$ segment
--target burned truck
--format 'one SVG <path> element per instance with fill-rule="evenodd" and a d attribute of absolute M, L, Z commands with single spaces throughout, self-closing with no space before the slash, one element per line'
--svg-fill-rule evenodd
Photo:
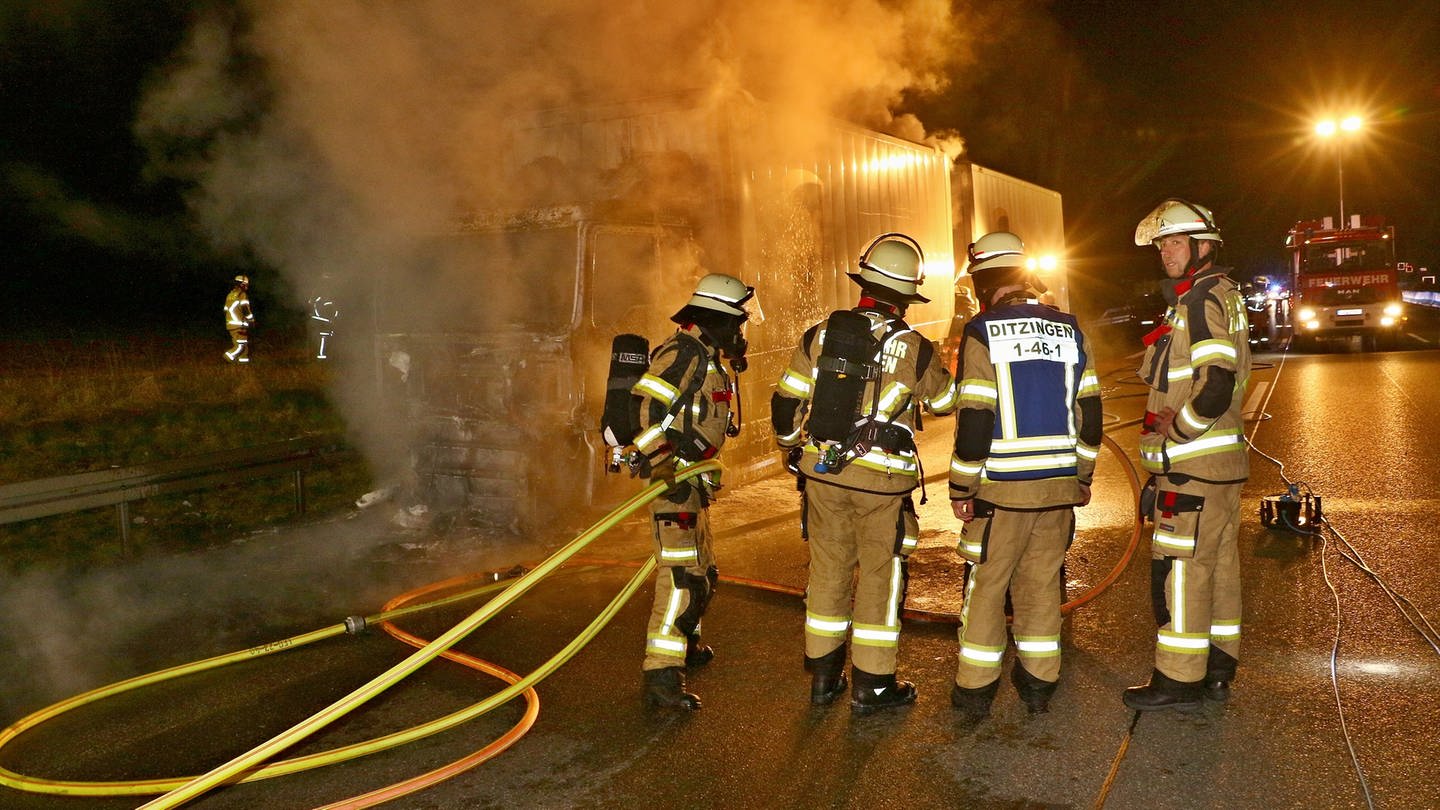
<path fill-rule="evenodd" d="M 386 318 L 388 295 L 379 296 L 376 357 L 389 410 L 400 415 L 413 453 L 415 479 L 423 496 L 441 510 L 460 510 L 484 522 L 528 528 L 559 518 L 569 523 L 611 507 L 638 486 L 623 474 L 606 474 L 607 451 L 598 429 L 613 335 L 631 332 L 658 342 L 675 327 L 668 319 L 685 301 L 705 272 L 728 272 L 757 287 L 758 313 L 748 326 L 749 368 L 740 378 L 741 433 L 724 450 L 726 484 L 755 480 L 780 469 L 767 411 L 772 389 L 802 331 L 834 309 L 853 305 L 856 289 L 845 275 L 875 235 L 898 230 L 917 239 L 925 251 L 925 291 L 933 303 L 911 307 L 906 320 L 932 339 L 952 342 L 958 336 L 956 268 L 954 227 L 972 203 L 952 196 L 952 161 L 942 150 L 833 120 L 797 119 L 749 98 L 696 95 L 536 112 L 511 122 L 504 165 L 545 192 L 545 203 L 516 208 L 465 211 L 432 240 L 424 259 L 435 290 L 475 288 L 451 281 L 480 279 L 482 293 L 442 302 L 447 314 L 422 330 Z"/>

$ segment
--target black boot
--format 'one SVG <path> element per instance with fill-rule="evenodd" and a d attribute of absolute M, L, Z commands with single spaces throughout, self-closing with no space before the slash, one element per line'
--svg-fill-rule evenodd
<path fill-rule="evenodd" d="M 965 688 L 956 684 L 952 687 L 951 700 L 952 706 L 961 712 L 962 719 L 970 723 L 977 723 L 989 715 L 993 700 L 998 690 L 999 681 L 996 680 L 985 686 L 976 688 Z"/>
<path fill-rule="evenodd" d="M 712 647 L 701 643 L 700 636 L 696 634 L 687 636 L 687 650 L 685 658 L 685 666 L 691 669 L 704 666 L 714 659 L 714 651 Z"/>
<path fill-rule="evenodd" d="M 702 704 L 696 695 L 685 691 L 685 680 L 683 667 L 669 667 L 667 668 L 644 671 L 644 701 L 647 706 L 661 708 L 670 708 L 688 711 L 698 710 Z"/>
<path fill-rule="evenodd" d="M 853 667 L 852 712 L 858 714 L 865 714 L 876 710 L 911 704 L 916 700 L 917 692 L 913 683 L 906 681 L 897 681 L 894 673 L 881 675 L 869 673 Z"/>
<path fill-rule="evenodd" d="M 1048 713 L 1049 700 L 1057 688 L 1058 682 L 1045 681 L 1034 676 L 1017 660 L 1011 670 L 1011 680 L 1016 689 L 1019 696 L 1030 714 Z"/>
<path fill-rule="evenodd" d="M 1205 698 L 1218 702 L 1226 702 L 1230 695 L 1230 683 L 1234 680 L 1238 664 L 1234 657 L 1212 646 L 1209 651 L 1206 674 L 1203 684 L 1203 693 Z"/>
<path fill-rule="evenodd" d="M 1173 680 L 1156 669 L 1152 674 L 1150 682 L 1146 685 L 1127 688 L 1123 696 L 1124 705 L 1138 711 L 1147 711 L 1172 708 L 1182 711 L 1192 711 L 1200 706 L 1202 681 L 1184 682 Z"/>
<path fill-rule="evenodd" d="M 829 705 L 845 692 L 848 684 L 844 671 L 847 647 L 843 642 L 838 648 L 818 658 L 805 657 L 805 669 L 812 674 L 810 698 L 812 705 Z"/>

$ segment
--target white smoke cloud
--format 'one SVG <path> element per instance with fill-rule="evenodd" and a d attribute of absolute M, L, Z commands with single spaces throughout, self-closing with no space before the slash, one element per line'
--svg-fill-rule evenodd
<path fill-rule="evenodd" d="M 543 190 L 503 161 L 512 119 L 528 111 L 605 103 L 682 92 L 749 94 L 806 120 L 834 116 L 917 140 L 926 136 L 919 120 L 894 112 L 906 93 L 937 91 L 969 47 L 944 0 L 711 0 L 696 2 L 565 0 L 329 0 L 323 3 L 241 0 L 237 9 L 201 18 L 170 68 L 147 96 L 137 126 L 159 172 L 193 182 L 192 206 L 217 246 L 257 256 L 283 272 L 301 301 L 326 273 L 343 292 L 389 277 L 392 289 L 420 289 L 402 280 L 416 263 L 417 235 L 431 234 L 459 210 L 530 199 Z M 339 394 L 373 459 L 403 459 L 396 435 L 370 407 L 374 390 L 361 386 Z M 416 297 L 417 314 L 459 299 L 482 297 L 496 307 L 528 305 L 523 290 L 508 289 L 501 278 L 474 278 L 474 290 L 459 289 L 453 274 L 444 291 Z M 571 172 L 539 177 L 547 185 L 588 182 Z M 775 137 L 792 142 L 807 135 L 790 130 Z"/>

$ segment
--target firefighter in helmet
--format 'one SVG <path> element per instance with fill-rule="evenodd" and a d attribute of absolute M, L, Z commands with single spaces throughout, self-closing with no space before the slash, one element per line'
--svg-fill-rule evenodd
<path fill-rule="evenodd" d="M 225 353 L 226 361 L 233 363 L 250 363 L 248 331 L 256 324 L 248 296 L 249 280 L 247 275 L 236 275 L 233 280 L 233 285 L 225 300 L 226 327 L 232 343 L 230 350 Z"/>
<path fill-rule="evenodd" d="M 311 297 L 308 302 L 311 310 L 310 323 L 317 342 L 315 359 L 323 361 L 329 359 L 328 350 L 333 351 L 333 340 L 340 312 L 336 303 L 329 295 L 322 293 Z M 322 279 L 327 285 L 333 280 L 329 274 L 323 274 Z"/>
<path fill-rule="evenodd" d="M 1171 305 L 1164 322 L 1144 338 L 1145 352 L 1139 374 L 1150 388 L 1139 443 L 1142 467 L 1151 474 L 1141 504 L 1142 515 L 1154 520 L 1151 560 L 1153 607 L 1158 628 L 1154 669 L 1148 684 L 1125 690 L 1124 703 L 1133 710 L 1194 709 L 1203 698 L 1225 701 L 1237 668 L 1241 626 L 1241 588 L 1237 545 L 1241 489 L 1248 476 L 1248 452 L 1243 433 L 1242 405 L 1251 368 L 1245 300 L 1225 268 L 1215 263 L 1222 238 L 1209 208 L 1178 199 L 1166 199 L 1138 224 L 1135 244 L 1156 246 L 1167 279 L 1164 294 Z"/>
<path fill-rule="evenodd" d="M 811 673 L 811 704 L 826 706 L 846 692 L 847 640 L 852 643 L 851 711 L 861 713 L 915 702 L 915 685 L 895 678 L 901 614 L 908 576 L 907 559 L 918 539 L 918 523 L 911 495 L 922 477 L 913 433 L 920 428 L 921 410 L 944 415 L 955 407 L 956 389 L 934 343 L 910 327 L 903 318 L 909 304 L 929 301 L 918 292 L 923 279 L 923 253 L 914 238 L 890 232 L 871 241 L 850 276 L 861 288 L 856 307 L 836 312 L 804 332 L 772 399 L 772 421 L 779 445 L 803 488 L 801 530 L 810 551 L 804 631 L 806 669 Z"/>
<path fill-rule="evenodd" d="M 708 274 L 699 281 L 689 302 L 671 317 L 680 327 L 653 352 L 647 371 L 630 391 L 640 397 L 640 429 L 631 458 L 632 469 L 653 481 L 671 478 L 689 465 L 715 457 L 726 439 L 739 433 L 736 420 L 738 372 L 744 371 L 746 344 L 742 329 L 749 316 L 746 306 L 755 290 L 730 275 Z M 650 505 L 658 571 L 643 663 L 644 701 L 650 706 L 687 710 L 699 709 L 699 698 L 686 690 L 686 670 L 706 665 L 715 655 L 711 647 L 701 642 L 701 622 L 719 580 L 707 507 L 720 487 L 718 473 L 704 473 L 673 486 Z"/>
<path fill-rule="evenodd" d="M 1045 712 L 1059 679 L 1062 586 L 1061 567 L 1074 532 L 1074 507 L 1086 505 L 1102 433 L 1101 398 L 1091 348 L 1073 316 L 1040 302 L 1043 285 L 1026 269 L 1023 243 L 1015 234 L 1001 231 L 985 234 L 968 247 L 968 268 L 982 312 L 965 326 L 960 349 L 958 415 L 948 483 L 953 513 L 964 523 L 958 550 L 966 562 L 965 596 L 958 633 L 959 655 L 951 702 L 972 723 L 987 716 L 999 686 L 1003 654 L 1007 645 L 1006 592 L 1013 603 L 1013 632 L 1017 653 L 1010 680 L 1030 713 Z"/>

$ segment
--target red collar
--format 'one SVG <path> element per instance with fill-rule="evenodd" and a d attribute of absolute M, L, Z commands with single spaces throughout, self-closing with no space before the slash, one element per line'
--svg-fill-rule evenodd
<path fill-rule="evenodd" d="M 859 299 L 857 306 L 861 308 L 865 308 L 874 309 L 887 312 L 891 314 L 898 314 L 898 307 L 894 305 L 879 300 L 869 295 L 862 295 Z"/>

